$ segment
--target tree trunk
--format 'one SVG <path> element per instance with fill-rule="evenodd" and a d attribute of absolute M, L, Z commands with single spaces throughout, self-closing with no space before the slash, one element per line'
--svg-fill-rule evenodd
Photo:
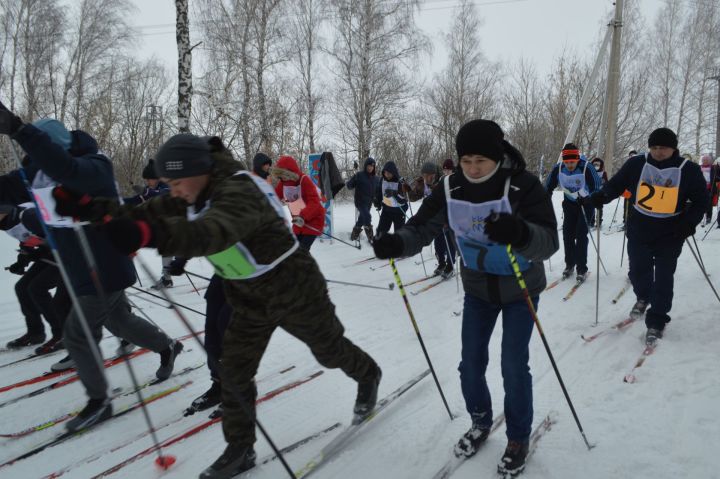
<path fill-rule="evenodd" d="M 176 38 L 178 50 L 178 103 L 177 107 L 178 123 L 178 130 L 182 133 L 190 133 L 190 128 L 191 107 L 192 101 L 192 55 L 190 45 L 189 23 L 188 12 L 188 0 L 176 0 Z"/>

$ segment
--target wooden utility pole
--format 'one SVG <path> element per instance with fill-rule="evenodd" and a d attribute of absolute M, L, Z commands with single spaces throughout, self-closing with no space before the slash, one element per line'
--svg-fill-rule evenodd
<path fill-rule="evenodd" d="M 616 0 L 615 5 L 615 15 L 612 25 L 613 29 L 613 33 L 608 75 L 606 95 L 607 109 L 607 122 L 605 130 L 605 146 L 601 156 L 604 160 L 608 176 L 612 175 L 614 168 L 615 148 L 618 113 L 619 91 L 621 68 L 621 36 L 623 4 L 625 0 Z"/>

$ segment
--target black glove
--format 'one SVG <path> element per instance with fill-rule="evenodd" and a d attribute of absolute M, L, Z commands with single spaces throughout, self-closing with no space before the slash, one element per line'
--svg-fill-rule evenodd
<path fill-rule="evenodd" d="M 687 238 L 694 235 L 696 231 L 696 227 L 693 225 L 685 221 L 680 221 L 675 229 L 674 236 L 684 241 Z"/>
<path fill-rule="evenodd" d="M 92 198 L 87 194 L 78 193 L 58 185 L 52 191 L 52 195 L 56 202 L 56 211 L 59 215 L 72 217 L 82 219 L 90 219 L 94 213 L 93 209 Z"/>
<path fill-rule="evenodd" d="M 606 199 L 605 195 L 601 192 L 596 192 L 591 195 L 583 197 L 579 195 L 576 200 L 578 205 L 583 206 L 590 206 L 593 208 L 598 209 L 602 207 L 606 203 Z"/>
<path fill-rule="evenodd" d="M 8 109 L 5 105 L 0 102 L 0 134 L 13 135 L 24 126 L 22 120 Z"/>
<path fill-rule="evenodd" d="M 485 225 L 485 233 L 491 241 L 501 244 L 509 244 L 515 247 L 521 247 L 526 245 L 529 239 L 529 229 L 526 222 L 516 216 L 507 213 L 503 213 L 487 219 Z"/>
<path fill-rule="evenodd" d="M 19 255 L 16 262 L 9 266 L 4 268 L 6 270 L 13 274 L 20 275 L 24 275 L 26 269 L 29 263 L 29 261 L 25 258 L 20 257 L 25 255 Z"/>
<path fill-rule="evenodd" d="M 402 239 L 398 234 L 380 233 L 373 239 L 372 246 L 377 258 L 381 259 L 396 258 L 401 256 L 404 250 L 404 245 Z"/>
<path fill-rule="evenodd" d="M 188 260 L 184 258 L 176 257 L 170 263 L 165 269 L 165 272 L 172 276 L 182 276 L 185 272 L 185 266 Z"/>
<path fill-rule="evenodd" d="M 153 246 L 154 244 L 152 227 L 146 221 L 136 221 L 125 218 L 119 218 L 96 227 L 97 231 L 105 232 L 107 238 L 116 250 L 125 255 L 129 255 L 146 246 Z"/>

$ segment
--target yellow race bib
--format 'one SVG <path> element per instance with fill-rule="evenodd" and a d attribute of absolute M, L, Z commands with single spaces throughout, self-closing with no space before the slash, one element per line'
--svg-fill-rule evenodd
<path fill-rule="evenodd" d="M 667 214 L 674 214 L 676 211 L 679 193 L 679 186 L 670 187 L 666 187 L 650 184 L 643 181 L 638 185 L 637 198 L 637 206 L 644 210 L 652 213 Z"/>

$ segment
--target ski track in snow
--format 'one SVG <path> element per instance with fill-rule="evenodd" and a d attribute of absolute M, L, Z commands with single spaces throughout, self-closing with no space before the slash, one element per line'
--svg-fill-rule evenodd
<path fill-rule="evenodd" d="M 600 235 L 603 259 L 610 275 L 596 272 L 596 255 L 590 243 L 588 257 L 592 275 L 568 303 L 561 300 L 573 283 L 567 281 L 540 296 L 539 317 L 589 441 L 598 446 L 588 452 L 578 432 L 537 332 L 531 343 L 531 368 L 534 378 L 535 424 L 552 409 L 559 411 L 558 423 L 543 437 L 522 478 L 667 478 L 690 477 L 720 478 L 720 459 L 716 452 L 720 427 L 716 401 L 720 398 L 720 363 L 716 352 L 720 325 L 717 302 L 686 245 L 678 264 L 671 324 L 657 350 L 636 373 L 636 384 L 622 382 L 642 350 L 643 321 L 584 344 L 579 335 L 595 333 L 595 285 L 600 279 L 600 329 L 625 318 L 635 298 L 629 290 L 615 306 L 610 303 L 625 282 L 627 257 L 619 268 L 622 234 Z M 425 379 L 375 419 L 344 452 L 313 474 L 317 478 L 430 478 L 444 463 L 454 443 L 469 425 L 459 384 L 460 329 L 462 319 L 451 314 L 463 306 L 454 278 L 422 294 L 408 297 L 420 330 L 455 418 L 451 423 L 431 377 Z M 373 356 L 383 369 L 380 397 L 428 367 L 399 293 L 333 284 L 328 288 L 349 338 Z M 355 383 L 338 370 L 327 370 L 319 377 L 258 406 L 258 417 L 280 448 L 336 422 L 349 424 L 356 388 Z M 141 412 L 136 411 L 0 471 L 0 477 L 39 478 L 83 458 L 130 440 L 146 427 Z M 123 468 L 114 477 L 152 478 L 195 477 L 214 460 L 226 447 L 219 423 L 164 451 L 177 457 L 177 463 L 165 473 L 156 468 L 151 454 Z M 305 345 L 279 329 L 274 335 L 259 368 L 258 378 L 273 375 L 258 384 L 259 395 L 321 369 Z M 79 382 L 0 409 L 2 433 L 16 431 L 84 406 L 86 398 Z M 346 266 L 373 253 L 363 236 L 361 252 L 338 243 L 316 242 L 312 250 L 327 278 L 385 287 L 394 280 L 390 268 L 371 271 L 368 264 Z M 155 425 L 173 419 L 211 384 L 206 367 L 154 387 L 153 392 L 192 379 L 191 386 L 148 406 Z M 503 425 L 477 454 L 456 470 L 453 479 L 492 477 L 506 442 Z M 19 277 L 2 271 L 0 285 L 7 292 L 0 299 L 0 340 L 2 345 L 24 332 L 24 324 L 12 287 Z M 101 472 L 151 445 L 148 435 L 93 462 L 72 469 L 64 477 L 85 478 Z M 491 344 L 491 361 L 487 374 L 496 414 L 502 412 L 503 396 L 499 344 L 502 326 L 499 320 Z M 0 463 L 62 432 L 63 424 L 19 439 L 1 440 Z M 62 354 L 0 369 L 0 385 L 10 384 L 46 371 Z M 130 299 L 172 336 L 187 334 L 172 311 L 134 296 Z M 286 455 L 293 470 L 299 469 L 337 434 L 338 429 Z M 698 228 L 697 240 L 709 271 L 718 272 L 720 256 L 712 253 L 720 244 L 720 230 L 711 232 L 703 243 L 700 239 L 706 230 Z M 174 278 L 173 299 L 204 312 L 204 299 L 195 293 L 184 276 Z M 346 239 L 355 220 L 352 204 L 341 204 L 335 210 L 336 234 Z M 207 414 L 203 411 L 158 431 L 161 441 L 206 420 Z M 151 352 L 132 361 L 141 380 L 152 377 L 160 359 Z M 181 369 L 204 360 L 200 347 L 189 340 L 175 367 Z M 279 478 L 288 476 L 276 460 L 241 477 Z M 408 260 L 397 264 L 401 278 L 407 283 L 423 276 L 423 267 Z M 130 387 L 130 380 L 122 363 L 106 371 L 112 387 Z M 546 267 L 548 283 L 559 276 L 563 268 L 562 246 Z M 15 242 L 4 234 L 0 239 L 4 264 L 15 262 Z M 205 260 L 193 259 L 187 270 L 210 277 L 212 270 Z M 0 402 L 48 384 L 44 382 L 0 394 Z M 0 353 L 0 365 L 28 355 L 32 350 Z M 116 339 L 105 339 L 100 346 L 106 358 L 112 355 L 117 345 Z M 257 453 L 261 459 L 271 451 L 258 432 Z M 141 253 L 159 272 L 160 260 L 153 251 Z M 203 329 L 203 317 L 185 312 L 197 330 Z M 615 203 L 605 206 L 605 229 L 609 226 Z M 134 401 L 130 396 L 115 400 L 115 410 Z M 552 198 L 561 222 L 561 194 Z M 292 364 L 297 367 L 283 375 L 271 374 Z M 426 260 L 432 257 L 430 246 L 422 252 Z M 141 275 L 145 289 L 152 280 Z M 198 288 L 207 282 L 193 277 Z M 421 288 L 422 284 L 409 287 L 407 292 Z M 434 270 L 432 259 L 425 267 Z"/>

